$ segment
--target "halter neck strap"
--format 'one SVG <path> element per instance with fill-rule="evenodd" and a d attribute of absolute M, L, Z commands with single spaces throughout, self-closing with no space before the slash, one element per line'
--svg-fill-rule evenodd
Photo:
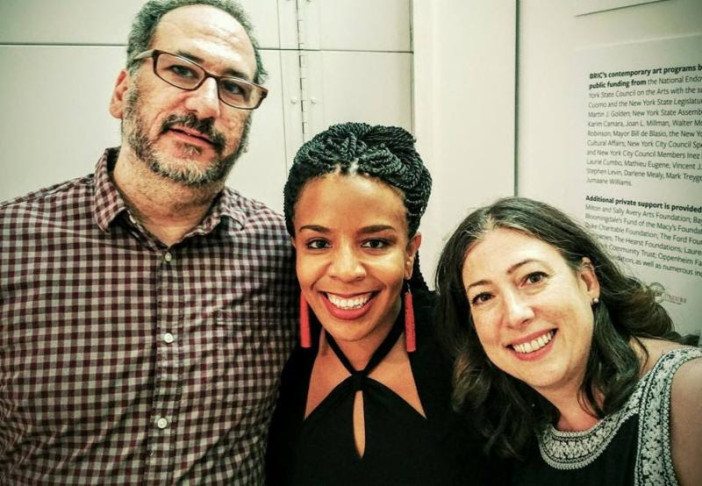
<path fill-rule="evenodd" d="M 356 381 L 360 378 L 366 378 L 387 355 L 397 341 L 403 331 L 402 318 L 402 312 L 400 312 L 393 326 L 388 334 L 372 355 L 365 368 L 361 370 L 356 370 L 341 350 L 336 342 L 330 334 L 326 332 L 326 338 L 329 345 L 343 365 Z"/>

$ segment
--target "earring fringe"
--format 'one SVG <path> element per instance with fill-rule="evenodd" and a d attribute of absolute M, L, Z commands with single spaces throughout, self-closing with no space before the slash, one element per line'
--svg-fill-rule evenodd
<path fill-rule="evenodd" d="M 309 312 L 309 306 L 301 291 L 299 303 L 300 309 L 299 315 L 300 335 L 300 343 L 301 347 L 306 349 L 311 347 L 311 334 Z"/>
<path fill-rule="evenodd" d="M 416 351 L 415 320 L 412 295 L 408 284 L 407 289 L 403 296 L 404 302 L 404 314 L 405 336 L 406 349 L 407 353 Z"/>

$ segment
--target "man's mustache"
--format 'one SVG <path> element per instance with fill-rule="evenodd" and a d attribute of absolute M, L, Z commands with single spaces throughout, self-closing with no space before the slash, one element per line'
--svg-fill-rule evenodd
<path fill-rule="evenodd" d="M 199 119 L 192 113 L 187 115 L 178 115 L 172 114 L 165 119 L 162 124 L 161 133 L 163 133 L 175 126 L 183 126 L 197 131 L 201 133 L 209 139 L 217 153 L 221 154 L 226 144 L 226 137 L 221 133 L 213 128 L 214 122 L 213 118 Z"/>

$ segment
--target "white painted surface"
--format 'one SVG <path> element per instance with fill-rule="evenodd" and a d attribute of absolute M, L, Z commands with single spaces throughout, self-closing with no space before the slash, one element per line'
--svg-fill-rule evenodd
<path fill-rule="evenodd" d="M 281 79 L 282 83 L 283 101 L 283 111 L 285 118 L 285 139 L 286 151 L 285 158 L 286 176 L 292 161 L 298 149 L 303 144 L 302 109 L 300 86 L 300 76 L 299 55 L 298 51 L 280 50 L 281 71 L 286 74 Z"/>
<path fill-rule="evenodd" d="M 42 187 L 91 173 L 104 147 L 119 145 L 119 123 L 108 114 L 108 105 L 116 77 L 123 64 L 123 48 L 110 46 L 0 46 L 0 137 L 3 149 L 0 183 L 0 200 L 8 199 Z"/>
<path fill-rule="evenodd" d="M 411 48 L 410 20 L 411 0 L 296 0 L 298 8 L 302 13 L 298 17 L 304 20 L 297 26 L 302 49 L 321 50 L 377 51 L 382 52 L 409 52 Z"/>
<path fill-rule="evenodd" d="M 132 20 L 144 1 L 138 0 L 1 0 L 0 4 L 0 43 L 65 44 L 110 44 L 125 45 Z M 255 28 L 254 33 L 262 48 L 275 48 L 279 46 L 277 4 L 277 0 L 240 0 Z"/>
<path fill-rule="evenodd" d="M 513 0 L 486 1 L 482 0 L 415 0 L 413 5 L 415 126 L 419 150 L 431 171 L 434 181 L 432 198 L 421 228 L 424 236 L 421 252 L 425 276 L 430 279 L 444 241 L 460 221 L 475 207 L 491 202 L 498 197 L 512 195 L 514 186 L 514 121 L 516 6 Z"/>
<path fill-rule="evenodd" d="M 581 155 L 573 142 L 577 127 L 577 120 L 583 115 L 577 111 L 577 94 L 574 76 L 579 70 L 575 64 L 582 50 L 601 48 L 606 57 L 607 47 L 702 33 L 702 3 L 698 0 L 680 0 L 655 2 L 575 17 L 572 3 L 558 0 L 521 1 L 519 57 L 518 180 L 519 194 L 546 201 L 577 217 L 582 213 L 583 200 L 568 182 L 573 180 L 572 168 L 576 167 Z M 691 321 L 684 321 L 675 306 L 664 304 L 683 331 L 702 330 L 698 315 Z M 702 286 L 697 286 L 700 292 L 696 299 L 702 299 Z M 651 198 L 656 199 L 658 191 L 652 191 Z"/>
<path fill-rule="evenodd" d="M 576 15 L 583 15 L 610 10 L 636 5 L 646 3 L 650 3 L 664 0 L 571 0 L 572 2 L 573 13 Z"/>
<path fill-rule="evenodd" d="M 308 52 L 309 62 L 309 72 L 312 81 L 310 89 L 311 103 L 311 122 L 309 138 L 332 124 L 350 121 L 399 126 L 412 131 L 412 95 L 411 82 L 412 54 L 394 53 L 321 51 Z"/>
<path fill-rule="evenodd" d="M 410 26 L 410 0 L 319 0 L 307 4 L 319 7 L 319 48 L 327 50 L 342 50 L 407 52 L 411 51 Z"/>
<path fill-rule="evenodd" d="M 545 200 L 575 215 L 582 203 L 574 198 L 567 183 L 571 178 L 569 171 L 578 156 L 572 148 L 572 135 L 577 115 L 574 99 L 576 95 L 573 79 L 574 65 L 578 50 L 596 47 L 702 33 L 702 2 L 698 0 L 680 0 L 651 3 L 583 16 L 574 16 L 571 3 L 554 0 L 521 2 L 520 20 L 518 152 L 519 168 L 518 185 L 520 195 Z"/>
<path fill-rule="evenodd" d="M 53 1 L 39 0 L 1 0 L 0 5 L 0 43 L 65 44 L 125 44 L 131 22 L 143 2 L 139 0 L 106 1 L 66 0 Z"/>
<path fill-rule="evenodd" d="M 264 103 L 254 111 L 249 144 L 246 153 L 240 157 L 229 176 L 227 184 L 245 195 L 262 201 L 272 208 L 282 212 L 283 206 L 282 189 L 287 178 L 286 153 L 285 111 L 287 107 L 284 102 L 283 76 L 281 58 L 283 51 L 275 50 L 261 51 L 263 61 L 269 74 L 269 79 L 266 84 L 269 89 L 269 94 Z"/>
<path fill-rule="evenodd" d="M 0 46 L 0 106 L 0 135 L 3 147 L 3 175 L 0 179 L 0 200 L 9 199 L 39 188 L 90 173 L 105 147 L 120 145 L 119 122 L 108 114 L 108 105 L 116 77 L 125 62 L 122 46 L 31 46 Z M 281 71 L 279 51 L 262 51 L 263 60 L 269 72 L 270 95 L 255 113 L 248 152 L 241 157 L 228 180 L 228 184 L 282 211 L 281 189 L 287 175 Z"/>

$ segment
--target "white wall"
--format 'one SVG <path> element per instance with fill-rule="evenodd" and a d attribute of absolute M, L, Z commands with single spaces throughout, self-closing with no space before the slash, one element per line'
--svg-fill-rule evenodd
<path fill-rule="evenodd" d="M 567 182 L 576 179 L 573 168 L 582 166 L 581 146 L 573 144 L 579 121 L 583 118 L 575 101 L 583 96 L 574 74 L 579 71 L 574 63 L 583 58 L 579 51 L 590 50 L 590 56 L 607 55 L 608 47 L 683 36 L 702 33 L 702 0 L 667 0 L 575 16 L 575 1 L 547 0 L 520 1 L 519 37 L 518 140 L 518 195 L 545 200 L 579 218 L 584 214 L 584 202 L 580 191 Z M 674 274 L 644 270 L 640 267 L 625 266 L 626 270 L 633 273 L 646 282 L 659 281 L 676 296 L 684 296 L 688 302 L 684 305 L 664 299 L 663 303 L 681 332 L 700 332 L 702 328 L 697 310 L 702 299 L 702 289 L 697 280 Z M 702 199 L 702 191 L 693 188 L 684 198 L 689 202 L 697 205 Z M 649 200 L 657 200 L 658 195 L 653 188 Z M 601 1 L 588 3 L 606 4 Z M 609 189 L 616 194 L 616 188 Z"/>
<path fill-rule="evenodd" d="M 120 145 L 119 122 L 108 114 L 108 104 L 115 80 L 126 59 L 126 41 L 130 24 L 144 0 L 122 0 L 118 2 L 103 0 L 1 0 L 0 5 L 0 137 L 3 148 L 0 200 L 8 199 L 38 188 L 90 173 L 105 147 Z M 254 115 L 254 132 L 265 126 L 263 135 L 250 137 L 249 151 L 236 165 L 232 175 L 240 180 L 239 189 L 275 206 L 281 206 L 279 193 L 286 176 L 281 64 L 277 47 L 279 43 L 276 0 L 248 2 L 252 22 L 260 21 L 262 28 L 256 31 L 260 43 L 267 48 L 261 53 L 270 75 L 270 97 Z M 249 161 L 253 155 L 267 161 L 267 184 L 256 184 L 261 175 L 260 167 Z M 276 22 L 263 22 L 267 18 L 273 18 Z"/>
<path fill-rule="evenodd" d="M 576 16 L 576 9 L 588 5 L 613 3 L 606 0 L 524 0 L 415 0 L 413 4 L 415 129 L 420 151 L 430 167 L 435 183 L 431 203 L 422 227 L 426 237 L 423 247 L 424 269 L 433 269 L 445 235 L 473 208 L 502 196 L 516 194 L 546 201 L 576 216 L 581 213 L 582 202 L 573 190 L 571 170 L 578 154 L 572 143 L 579 114 L 574 112 L 576 91 L 574 76 L 579 50 L 603 46 L 693 34 L 702 32 L 702 0 L 667 0 Z M 701 329 L 702 324 L 684 321 L 682 327 L 688 330 Z"/>
<path fill-rule="evenodd" d="M 573 127 L 580 114 L 575 112 L 576 87 L 573 76 L 574 61 L 578 50 L 608 45 L 649 40 L 702 32 L 702 0 L 668 0 L 579 16 L 574 15 L 576 0 L 531 0 L 520 2 L 519 42 L 518 141 L 518 189 L 519 195 L 545 200 L 576 215 L 583 202 L 572 197 L 569 186 L 562 182 L 572 179 L 567 172 L 573 167 L 575 158 L 580 156 L 570 144 Z"/>
<path fill-rule="evenodd" d="M 515 0 L 415 0 L 413 4 L 415 133 L 418 140 L 418 148 L 433 175 L 434 185 L 429 207 L 421 228 L 425 236 L 421 252 L 425 276 L 431 279 L 442 244 L 458 223 L 475 207 L 489 203 L 499 197 L 514 195 L 514 165 L 516 6 Z"/>

